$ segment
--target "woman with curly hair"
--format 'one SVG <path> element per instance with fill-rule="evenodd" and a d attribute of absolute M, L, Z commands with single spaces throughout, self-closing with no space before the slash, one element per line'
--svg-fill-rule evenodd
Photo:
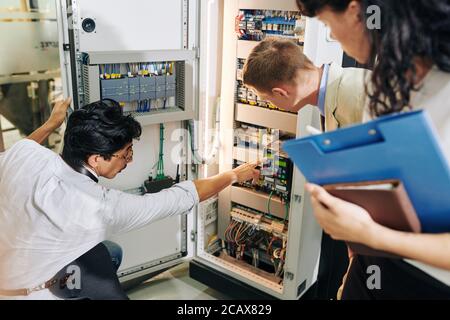
<path fill-rule="evenodd" d="M 374 65 L 371 80 L 367 85 L 370 108 L 366 120 L 379 116 L 407 110 L 425 109 L 430 116 L 437 130 L 446 158 L 450 161 L 450 0 L 296 0 L 303 14 L 311 17 L 315 16 L 331 28 L 333 37 L 339 41 L 347 53 L 361 63 Z M 311 193 L 315 214 L 323 229 L 335 239 L 362 243 L 375 249 L 389 252 L 409 259 L 392 259 L 355 255 L 353 259 L 343 291 L 342 299 L 450 299 L 450 233 L 438 234 L 416 234 L 392 230 L 374 222 L 366 210 L 360 207 L 333 197 L 319 186 L 307 185 Z M 371 290 L 368 285 L 371 275 L 367 272 L 376 265 L 381 272 L 381 286 Z M 449 190 L 435 190 L 447 198 Z"/>

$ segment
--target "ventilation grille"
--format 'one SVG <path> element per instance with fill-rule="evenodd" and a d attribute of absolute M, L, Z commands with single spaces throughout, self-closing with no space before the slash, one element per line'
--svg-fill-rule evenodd
<path fill-rule="evenodd" d="M 83 105 L 86 105 L 92 102 L 90 100 L 90 95 L 89 76 L 89 65 L 83 64 L 82 67 L 82 80 L 83 94 L 84 92 L 83 99 Z"/>
<path fill-rule="evenodd" d="M 177 88 L 176 99 L 176 105 L 180 108 L 184 110 L 185 110 L 185 91 L 186 85 L 185 66 L 186 68 L 184 60 L 179 62 L 176 62 L 176 84 Z"/>

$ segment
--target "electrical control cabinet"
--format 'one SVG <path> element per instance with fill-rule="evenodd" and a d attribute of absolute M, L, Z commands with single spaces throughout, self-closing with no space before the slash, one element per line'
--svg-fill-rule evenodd
<path fill-rule="evenodd" d="M 187 50 L 169 51 L 156 53 L 151 51 L 135 52 L 130 53 L 126 52 L 105 55 L 95 52 L 81 54 L 80 64 L 81 76 L 77 84 L 82 90 L 78 92 L 77 105 L 84 105 L 102 99 L 111 99 L 120 103 L 125 113 L 132 114 L 144 125 L 156 124 L 169 120 L 186 120 L 194 118 L 194 110 L 195 96 L 191 94 L 193 90 L 194 82 L 195 52 Z"/>
<path fill-rule="evenodd" d="M 320 115 L 315 107 L 306 107 L 297 114 L 288 112 L 263 100 L 242 84 L 243 65 L 252 49 L 263 39 L 269 37 L 289 38 L 300 46 L 305 54 L 317 65 L 332 62 L 342 63 L 342 50 L 338 44 L 327 39 L 326 27 L 314 19 L 307 19 L 299 14 L 296 1 L 237 0 L 224 2 L 224 8 L 222 70 L 220 138 L 222 147 L 219 154 L 220 171 L 226 171 L 243 162 L 262 160 L 261 179 L 255 184 L 233 185 L 219 195 L 217 219 L 212 222 L 199 212 L 197 260 L 192 266 L 196 269 L 192 273 L 195 278 L 213 286 L 229 278 L 231 283 L 239 282 L 246 288 L 255 289 L 269 296 L 281 299 L 297 299 L 303 296 L 317 280 L 320 255 L 322 232 L 313 215 L 309 198 L 305 191 L 305 179 L 283 152 L 282 141 L 307 135 L 306 126 L 311 125 L 320 129 Z M 213 282 L 200 272 L 208 272 L 208 277 L 214 277 Z M 216 271 L 228 276 L 218 277 Z"/>
<path fill-rule="evenodd" d="M 306 125 L 320 127 L 320 115 L 314 107 L 306 107 L 298 114 L 287 112 L 263 100 L 242 84 L 242 69 L 251 50 L 263 39 L 269 37 L 289 38 L 296 42 L 314 63 L 342 62 L 342 49 L 327 38 L 326 28 L 316 20 L 300 16 L 294 0 L 271 1 L 267 0 L 169 0 L 162 2 L 131 0 L 124 2 L 120 0 L 58 0 L 58 18 L 60 26 L 60 47 L 66 93 L 74 96 L 73 109 L 103 98 L 116 100 L 143 125 L 143 137 L 135 145 L 134 163 L 115 181 L 100 181 L 106 186 L 141 195 L 155 180 L 168 181 L 203 178 L 232 169 L 242 163 L 262 159 L 260 180 L 253 183 L 234 184 L 215 197 L 201 204 L 187 216 L 170 218 L 134 232 L 114 238 L 124 249 L 124 262 L 118 274 L 123 283 L 156 272 L 184 261 L 189 261 L 271 297 L 282 299 L 299 299 L 317 280 L 322 231 L 315 221 L 304 187 L 305 179 L 282 150 L 283 141 L 306 135 Z M 146 19 L 147 12 L 166 12 L 154 20 Z M 202 277 L 191 274 L 202 282 Z"/>
<path fill-rule="evenodd" d="M 198 41 L 199 27 L 199 1 L 173 0 L 162 2 L 135 0 L 124 1 L 118 0 L 57 0 L 57 6 L 62 74 L 64 93 L 73 97 L 72 110 L 102 99 L 112 99 L 120 103 L 125 114 L 131 114 L 141 123 L 143 130 L 141 139 L 134 142 L 134 162 L 114 180 L 100 180 L 102 185 L 138 195 L 167 187 L 177 180 L 182 181 L 196 177 L 187 164 L 189 138 L 186 128 L 186 121 L 196 119 L 198 110 L 198 95 L 197 91 L 199 72 Z M 193 256 L 194 250 L 189 236 L 194 224 L 194 213 L 187 216 L 179 216 L 159 221 L 144 228 L 109 239 L 120 245 L 124 252 L 124 258 L 118 274 L 122 282 L 129 282 L 175 265 Z M 157 11 L 165 14 L 153 15 Z"/>

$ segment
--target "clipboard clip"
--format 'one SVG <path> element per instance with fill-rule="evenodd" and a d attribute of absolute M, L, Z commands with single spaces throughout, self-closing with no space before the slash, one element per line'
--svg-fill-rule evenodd
<path fill-rule="evenodd" d="M 347 132 L 344 128 L 341 132 L 335 132 L 331 135 L 326 134 L 314 137 L 314 141 L 320 150 L 324 153 L 331 153 L 340 151 L 345 150 L 352 149 L 373 144 L 385 142 L 385 140 L 381 132 L 375 128 L 370 128 L 369 130 L 365 130 L 360 132 L 361 133 L 352 131 L 351 135 L 347 134 L 348 130 Z"/>

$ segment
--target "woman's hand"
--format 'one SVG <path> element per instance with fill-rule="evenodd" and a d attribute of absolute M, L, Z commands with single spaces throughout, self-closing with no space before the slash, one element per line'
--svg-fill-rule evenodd
<path fill-rule="evenodd" d="M 396 231 L 383 226 L 374 221 L 366 210 L 358 206 L 333 197 L 322 188 L 318 186 L 309 184 L 306 188 L 312 194 L 312 202 L 315 215 L 319 223 L 326 233 L 330 234 L 333 239 L 360 243 L 377 250 L 389 252 L 392 254 L 419 261 L 432 266 L 450 271 L 450 260 L 441 258 L 450 256 L 450 234 L 420 234 Z M 351 250 L 348 255 L 352 255 Z"/>
<path fill-rule="evenodd" d="M 305 187 L 311 194 L 312 203 L 315 215 L 319 223 L 327 234 L 329 234 L 333 239 L 338 240 L 361 243 L 370 246 L 375 236 L 373 231 L 378 224 L 374 222 L 367 211 L 361 207 L 332 196 L 326 190 L 321 187 L 316 185 L 309 184 Z"/>
<path fill-rule="evenodd" d="M 235 174 L 234 180 L 236 180 L 234 182 L 242 183 L 247 181 L 252 180 L 255 182 L 259 179 L 260 173 L 261 172 L 255 168 L 259 165 L 259 162 L 255 162 L 253 163 L 247 163 L 242 165 L 238 167 L 231 171 Z"/>
<path fill-rule="evenodd" d="M 59 128 L 63 123 L 66 117 L 67 111 L 70 105 L 72 100 L 71 98 L 67 98 L 66 100 L 56 102 L 56 103 L 49 118 L 46 123 L 50 128 L 50 129 L 55 130 Z"/>

